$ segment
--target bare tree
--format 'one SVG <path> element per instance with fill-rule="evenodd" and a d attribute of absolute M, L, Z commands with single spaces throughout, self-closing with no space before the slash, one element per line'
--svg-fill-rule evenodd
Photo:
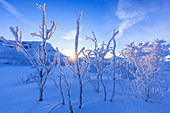
<path fill-rule="evenodd" d="M 115 37 L 113 39 L 113 47 L 112 52 L 113 56 L 111 66 L 112 64 L 112 68 L 113 82 L 113 87 L 112 96 L 110 100 L 111 101 L 112 101 L 115 95 L 115 88 L 116 82 L 115 84 L 116 79 L 115 74 L 115 62 L 116 56 L 115 51 L 116 47 L 116 43 L 115 36 L 119 33 L 117 32 L 119 31 L 115 32 L 115 29 L 113 32 L 113 36 L 111 37 Z"/>
<path fill-rule="evenodd" d="M 41 12 L 43 17 L 42 20 L 42 25 L 40 26 L 41 32 L 40 30 L 40 34 L 35 33 L 31 33 L 32 36 L 40 37 L 42 40 L 42 41 L 38 48 L 38 52 L 36 51 L 34 51 L 34 56 L 31 56 L 28 52 L 24 47 L 22 43 L 22 31 L 20 31 L 20 37 L 18 31 L 19 31 L 19 27 L 17 26 L 16 28 L 10 27 L 10 29 L 13 34 L 15 38 L 15 42 L 10 41 L 2 37 L 5 44 L 16 47 L 17 50 L 23 53 L 28 58 L 32 65 L 35 71 L 29 75 L 27 79 L 25 81 L 23 78 L 23 82 L 26 83 L 32 83 L 36 82 L 37 83 L 39 87 L 40 95 L 39 101 L 42 101 L 43 99 L 43 95 L 45 88 L 46 83 L 48 76 L 52 69 L 55 65 L 56 61 L 56 56 L 57 54 L 54 55 L 54 58 L 52 62 L 50 60 L 50 66 L 48 67 L 46 66 L 47 60 L 46 44 L 47 40 L 48 40 L 51 38 L 55 31 L 58 25 L 57 23 L 57 26 L 53 20 L 52 25 L 50 29 L 47 29 L 46 21 L 45 4 L 42 6 L 37 4 Z"/>
<path fill-rule="evenodd" d="M 77 76 L 79 83 L 79 91 L 80 89 L 79 94 L 79 103 L 80 101 L 79 106 L 80 110 L 82 106 L 82 102 L 83 98 L 82 100 L 83 88 L 83 83 L 84 85 L 83 80 L 83 78 L 88 70 L 88 68 L 89 64 L 86 62 L 84 61 L 80 62 L 84 64 L 82 65 L 80 65 L 79 58 L 80 53 L 85 49 L 83 47 L 80 51 L 79 53 L 78 50 L 78 43 L 80 28 L 80 22 L 82 15 L 82 10 L 80 10 L 79 16 L 77 20 L 77 26 L 75 40 L 75 60 L 74 58 L 75 69 L 74 69 L 69 65 L 68 60 L 66 57 L 64 60 L 66 65 L 69 70 L 71 70 L 72 73 Z"/>
<path fill-rule="evenodd" d="M 95 59 L 93 60 L 93 64 L 94 64 L 97 70 L 97 82 L 98 80 L 97 87 L 97 92 L 99 92 L 99 80 L 103 88 L 104 92 L 104 99 L 106 102 L 106 94 L 107 94 L 106 90 L 106 86 L 103 81 L 103 77 L 104 73 L 107 69 L 108 66 L 105 66 L 105 58 L 106 54 L 112 50 L 114 48 L 110 47 L 111 42 L 117 34 L 119 32 L 114 33 L 116 32 L 114 31 L 112 38 L 109 40 L 107 44 L 106 44 L 103 42 L 100 47 L 99 47 L 97 43 L 97 39 L 93 31 L 92 33 L 94 38 L 91 38 L 86 36 L 87 41 L 89 38 L 93 43 L 94 41 L 95 46 L 94 50 L 90 50 L 94 53 L 90 55 L 94 55 Z"/>
<path fill-rule="evenodd" d="M 99 60 L 97 59 L 98 57 L 98 46 L 97 39 L 93 31 L 92 30 L 92 34 L 94 38 L 88 37 L 86 35 L 86 40 L 91 40 L 94 44 L 94 50 L 89 50 L 93 52 L 93 54 L 90 54 L 89 58 L 90 57 L 94 55 L 95 59 L 92 61 L 94 64 L 97 70 L 98 73 L 99 71 Z M 95 88 L 98 94 L 100 90 L 99 91 L 100 81 L 99 77 L 100 79 L 100 75 L 101 74 L 97 73 L 97 87 Z M 88 59 L 89 61 L 91 60 L 89 59 Z"/>
<path fill-rule="evenodd" d="M 64 97 L 63 93 L 61 80 L 63 76 L 65 82 L 67 86 L 67 93 L 69 101 L 69 105 L 70 113 L 73 113 L 73 108 L 71 102 L 71 83 L 69 83 L 69 81 L 67 79 L 66 75 L 63 71 L 61 67 L 60 54 L 59 50 L 58 49 L 57 47 L 56 49 L 58 54 L 57 61 L 57 67 L 59 68 L 60 76 L 59 81 L 61 94 L 63 102 L 63 106 L 65 104 Z"/>

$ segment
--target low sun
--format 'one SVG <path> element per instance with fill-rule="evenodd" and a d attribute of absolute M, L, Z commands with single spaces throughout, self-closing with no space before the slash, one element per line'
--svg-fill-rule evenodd
<path fill-rule="evenodd" d="M 69 59 L 73 61 L 75 59 L 74 55 L 75 57 L 75 52 L 72 50 L 65 50 L 61 52 L 63 53 L 63 54 L 69 57 Z"/>
<path fill-rule="evenodd" d="M 68 50 L 70 51 L 66 51 L 65 53 L 68 57 L 69 55 L 70 60 L 74 60 L 75 57 L 73 56 L 75 56 L 74 51 Z"/>
<path fill-rule="evenodd" d="M 74 60 L 75 56 L 74 58 L 74 55 L 69 55 L 70 59 L 73 60 Z"/>

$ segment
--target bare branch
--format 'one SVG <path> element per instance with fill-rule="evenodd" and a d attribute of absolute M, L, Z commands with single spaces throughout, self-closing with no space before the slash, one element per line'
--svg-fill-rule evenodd
<path fill-rule="evenodd" d="M 65 62 L 67 68 L 70 69 L 72 73 L 74 73 L 77 77 L 78 73 L 69 65 L 67 58 L 64 58 L 64 62 Z"/>

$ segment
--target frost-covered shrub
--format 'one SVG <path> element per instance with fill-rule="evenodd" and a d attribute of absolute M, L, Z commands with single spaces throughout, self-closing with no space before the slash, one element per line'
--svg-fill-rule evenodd
<path fill-rule="evenodd" d="M 43 99 L 43 94 L 46 87 L 46 82 L 49 74 L 54 66 L 55 66 L 56 62 L 56 56 L 57 54 L 54 55 L 52 63 L 49 59 L 49 65 L 48 67 L 46 66 L 47 62 L 47 57 L 46 44 L 47 40 L 48 40 L 51 38 L 55 31 L 58 25 L 57 23 L 57 26 L 53 20 L 52 25 L 50 29 L 47 28 L 46 21 L 45 4 L 42 6 L 37 4 L 42 14 L 42 24 L 40 27 L 40 34 L 35 33 L 31 33 L 31 34 L 34 38 L 35 36 L 41 38 L 42 40 L 43 41 L 39 44 L 38 48 L 34 48 L 34 54 L 32 55 L 29 53 L 25 47 L 22 42 L 22 32 L 21 30 L 19 34 L 19 27 L 17 26 L 16 28 L 10 27 L 10 29 L 13 34 L 15 38 L 15 42 L 11 41 L 8 40 L 3 37 L 2 36 L 3 42 L 4 44 L 9 45 L 15 47 L 16 47 L 17 50 L 21 52 L 28 58 L 32 65 L 34 70 L 27 78 L 23 79 L 23 82 L 26 83 L 37 83 L 40 92 L 40 96 L 39 101 L 42 101 Z M 39 51 L 36 51 L 37 50 Z"/>
<path fill-rule="evenodd" d="M 129 72 L 133 77 L 128 79 L 129 85 L 131 86 L 134 93 L 136 97 L 141 97 L 146 101 L 154 101 L 158 100 L 163 96 L 166 91 L 168 91 L 166 87 L 165 89 L 166 83 L 165 79 L 166 81 L 165 75 L 162 75 L 160 74 L 163 68 L 163 66 L 166 56 L 170 54 L 169 48 L 170 46 L 169 44 L 163 44 L 167 41 L 156 39 L 158 40 L 154 40 L 150 45 L 148 41 L 144 44 L 140 43 L 137 45 L 133 44 L 135 43 L 133 42 L 129 45 L 127 45 L 125 49 L 124 48 L 121 54 L 124 58 L 127 64 L 128 62 L 129 67 L 126 67 Z"/>
<path fill-rule="evenodd" d="M 103 81 L 103 77 L 104 75 L 108 75 L 108 73 L 111 74 L 112 72 L 113 78 L 113 82 L 115 79 L 114 80 L 115 76 L 115 70 L 114 72 L 115 68 L 114 69 L 115 65 L 115 56 L 116 58 L 115 52 L 116 44 L 115 37 L 118 33 L 118 30 L 116 33 L 114 29 L 113 34 L 111 38 L 108 42 L 108 43 L 103 42 L 101 45 L 98 44 L 97 39 L 94 33 L 95 32 L 92 32 L 93 38 L 89 37 L 86 36 L 86 40 L 91 40 L 94 44 L 94 49 L 90 50 L 85 50 L 91 54 L 87 54 L 88 58 L 85 59 L 90 62 L 90 63 L 96 67 L 97 75 L 96 73 L 96 77 L 97 83 L 96 90 L 99 94 L 99 85 L 100 87 L 99 83 L 100 85 L 100 82 L 103 88 L 104 94 L 104 99 L 106 102 L 106 96 L 107 94 L 106 89 L 106 85 Z M 111 52 L 112 50 L 113 57 L 112 61 L 108 63 L 105 58 L 108 53 Z M 115 46 L 111 47 L 110 45 L 112 40 L 113 40 L 113 45 Z M 95 57 L 92 59 L 90 59 L 90 57 Z M 114 87 L 113 89 L 113 94 L 114 92 Z M 113 87 L 115 86 L 113 83 Z M 114 96 L 112 96 L 111 101 L 113 97 Z M 111 73 L 110 71 L 111 69 Z M 110 64 L 112 65 L 109 65 Z"/>

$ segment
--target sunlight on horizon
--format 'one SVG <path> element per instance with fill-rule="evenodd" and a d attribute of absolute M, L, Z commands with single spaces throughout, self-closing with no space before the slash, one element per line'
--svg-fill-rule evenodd
<path fill-rule="evenodd" d="M 73 50 L 63 50 L 60 52 L 64 55 L 69 57 L 71 61 L 72 60 L 73 61 L 75 57 L 75 54 Z M 109 54 L 106 54 L 105 58 L 111 58 L 113 55 L 111 53 L 107 53 Z M 83 55 L 81 53 L 79 57 L 83 57 Z M 117 54 L 115 55 L 120 57 L 119 54 Z"/>
<path fill-rule="evenodd" d="M 74 60 L 74 58 L 75 54 L 73 50 L 62 50 L 62 54 L 68 56 L 70 56 L 68 57 L 72 60 Z"/>

